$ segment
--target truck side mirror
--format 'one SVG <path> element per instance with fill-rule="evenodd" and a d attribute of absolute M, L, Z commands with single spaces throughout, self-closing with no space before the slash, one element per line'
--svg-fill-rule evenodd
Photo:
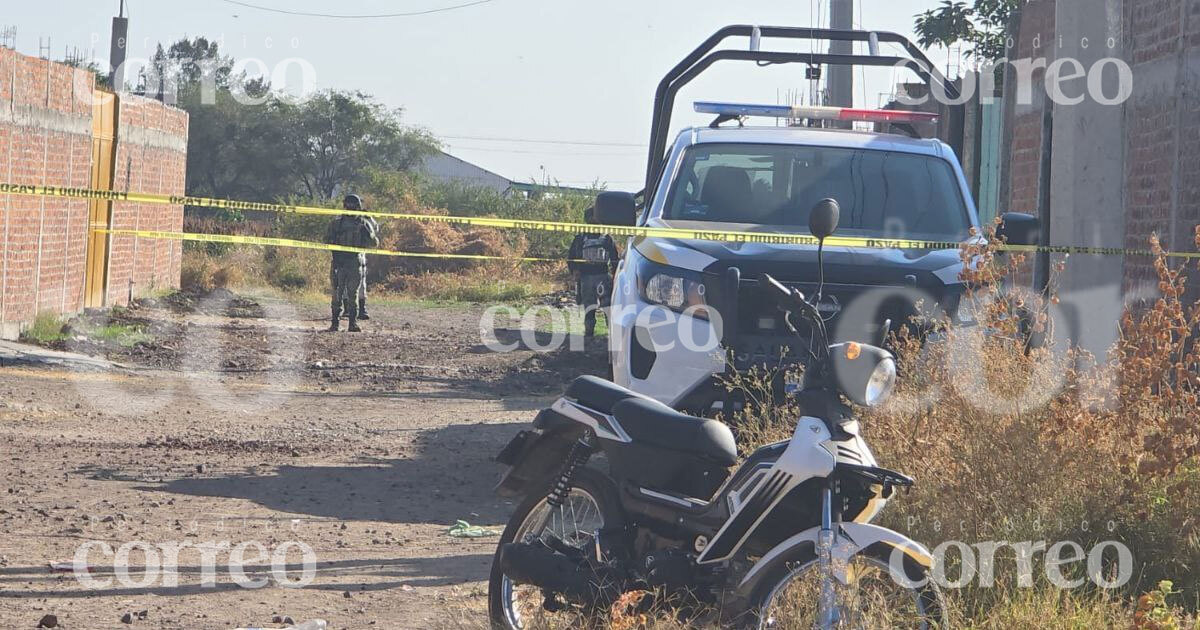
<path fill-rule="evenodd" d="M 809 231 L 816 238 L 823 240 L 832 235 L 837 229 L 840 217 L 840 204 L 834 199 L 828 198 L 817 202 L 810 213 L 809 222 Z"/>
<path fill-rule="evenodd" d="M 1037 217 L 1024 213 L 1010 212 L 1002 215 L 1002 220 L 996 231 L 996 237 L 1010 245 L 1029 246 L 1039 244 L 1040 234 L 1040 221 Z"/>
<path fill-rule="evenodd" d="M 594 206 L 594 215 L 596 223 L 604 225 L 623 226 L 635 226 L 637 215 L 635 199 L 633 193 L 606 191 L 598 194 Z"/>

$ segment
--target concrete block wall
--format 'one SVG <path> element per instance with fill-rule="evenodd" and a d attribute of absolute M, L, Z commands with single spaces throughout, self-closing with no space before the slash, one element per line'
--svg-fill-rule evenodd
<path fill-rule="evenodd" d="M 90 72 L 0 48 L 0 181 L 21 184 L 41 184 L 86 188 L 91 184 L 94 76 Z M 83 309 L 88 221 L 88 202 L 81 200 L 0 195 L 0 336 L 12 338 L 40 312 L 67 314 Z M 184 194 L 188 114 L 148 99 L 123 93 L 120 99 L 114 190 Z M 107 305 L 125 304 L 130 296 L 179 285 L 181 243 L 117 236 L 111 243 Z M 182 230 L 182 206 L 115 203 L 113 226 L 118 229 Z"/>

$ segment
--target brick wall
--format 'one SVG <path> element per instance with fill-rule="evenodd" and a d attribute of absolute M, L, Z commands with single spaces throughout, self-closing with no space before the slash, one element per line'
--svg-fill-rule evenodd
<path fill-rule="evenodd" d="M 1044 95 L 1040 89 L 1043 84 L 1044 70 L 1038 68 L 1033 74 L 1032 104 L 1013 104 L 1009 111 L 1007 125 L 1011 135 L 1008 193 L 1008 198 L 1004 206 L 1005 211 L 1022 212 L 1037 215 Z M 1018 35 L 1008 53 L 1009 60 L 1046 58 L 1048 63 L 1053 61 L 1055 34 L 1055 0 L 1032 0 L 1022 8 Z"/>
<path fill-rule="evenodd" d="M 0 47 L 0 179 L 11 182 L 88 186 L 90 166 L 92 113 L 88 100 L 75 98 L 76 90 L 90 95 L 95 79 L 87 72 L 25 56 Z M 0 323 L 27 321 L 42 309 L 58 312 L 77 310 L 81 307 L 87 209 L 87 202 L 0 195 Z"/>
<path fill-rule="evenodd" d="M 0 48 L 0 182 L 89 187 L 92 167 L 92 93 L 95 77 L 88 72 Z M 40 312 L 71 313 L 83 309 L 88 202 L 65 199 L 0 195 L 0 335 L 11 337 Z M 116 189 L 183 194 L 187 130 L 187 114 L 138 97 L 121 95 Z M 135 294 L 155 288 L 179 285 L 180 243 L 139 240 L 136 247 L 117 238 L 112 246 L 108 304 L 123 304 L 129 294 L 129 281 L 132 277 Z M 140 226 L 156 229 L 182 230 L 182 207 L 114 204 L 115 228 Z"/>
<path fill-rule="evenodd" d="M 1133 71 L 1134 92 L 1125 106 L 1122 134 L 1125 145 L 1111 150 L 1124 152 L 1124 226 L 1124 246 L 1144 250 L 1151 234 L 1158 234 L 1168 249 L 1194 251 L 1194 226 L 1200 222 L 1200 100 L 1196 96 L 1200 91 L 1200 3 L 1196 0 L 1124 0 L 1121 6 L 1121 56 Z M 1005 125 L 1011 138 L 1008 168 L 1007 210 L 1036 213 L 1041 133 L 1041 102 L 1035 97 L 1033 107 L 1010 103 Z M 1053 62 L 1055 39 L 1055 0 L 1031 0 L 1022 11 L 1016 48 L 1009 58 L 1044 57 Z M 1125 257 L 1122 290 L 1153 290 L 1157 284 L 1151 260 L 1145 257 Z M 1192 294 L 1200 297 L 1200 274 L 1192 273 Z M 1034 36 L 1041 36 L 1042 50 L 1033 48 Z M 1040 72 L 1035 75 L 1035 94 L 1042 84 Z M 1084 127 L 1074 133 L 1088 133 Z"/>
<path fill-rule="evenodd" d="M 1193 0 L 1126 0 L 1124 7 L 1124 35 L 1128 48 L 1127 57 L 1135 77 L 1135 91 L 1127 106 L 1126 219 L 1126 247 L 1144 247 L 1151 234 L 1158 234 L 1165 247 L 1175 250 L 1194 250 L 1193 231 L 1200 218 L 1200 121 L 1195 90 L 1200 87 L 1196 64 L 1200 49 L 1200 5 Z M 1124 283 L 1126 289 L 1152 290 L 1157 283 L 1151 260 L 1143 256 L 1126 260 Z M 1191 274 L 1192 296 L 1196 297 L 1200 274 Z"/>
<path fill-rule="evenodd" d="M 185 189 L 187 116 L 185 112 L 164 105 L 158 101 L 132 95 L 122 95 L 120 112 L 114 189 L 119 191 L 182 195 Z M 158 289 L 178 287 L 182 256 L 182 241 L 113 236 L 107 298 L 110 304 L 125 304 L 131 292 L 135 296 Z M 113 203 L 113 228 L 121 230 L 183 231 L 183 206 L 129 203 Z"/>

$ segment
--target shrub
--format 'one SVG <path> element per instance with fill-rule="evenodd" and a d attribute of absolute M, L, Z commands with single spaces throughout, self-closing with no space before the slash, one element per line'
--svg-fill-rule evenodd
<path fill-rule="evenodd" d="M 65 340 L 68 336 L 66 332 L 66 322 L 56 313 L 47 311 L 38 313 L 28 329 L 22 333 L 22 339 L 41 345 L 50 345 Z"/>
<path fill-rule="evenodd" d="M 974 329 L 945 329 L 946 340 L 923 342 L 905 329 L 893 337 L 902 378 L 892 399 L 882 408 L 860 410 L 862 425 L 882 466 L 902 469 L 919 480 L 911 493 L 895 497 L 880 522 L 933 547 L 945 541 L 1072 541 L 1088 549 L 1105 540 L 1121 541 L 1135 553 L 1133 580 L 1118 594 L 1128 597 L 1170 577 L 1182 601 L 1194 606 L 1200 596 L 1200 441 L 1196 418 L 1200 363 L 1195 337 L 1200 327 L 1200 303 L 1184 303 L 1183 269 L 1170 269 L 1154 241 L 1162 297 L 1147 308 L 1126 315 L 1121 336 L 1108 357 L 1098 360 L 1081 351 L 1057 346 L 1038 296 L 1016 296 L 1000 289 L 1002 280 L 1019 274 L 1025 261 L 1018 255 L 996 256 L 996 246 L 964 248 L 964 260 L 981 260 L 980 266 L 966 273 L 980 325 Z M 1100 627 L 1117 625 L 1123 604 L 1110 602 L 1098 589 L 1061 593 L 1036 572 L 1032 590 L 1015 584 L 1016 559 L 1011 550 L 996 557 L 997 588 L 966 587 L 950 593 L 966 627 Z M 765 443 L 787 438 L 794 424 L 795 409 L 752 406 L 738 418 L 739 439 Z M 1025 332 L 1044 335 L 1045 347 L 1029 347 Z M 947 575 L 958 576 L 955 559 L 948 560 Z M 1044 620 L 1049 603 L 1061 607 Z"/>

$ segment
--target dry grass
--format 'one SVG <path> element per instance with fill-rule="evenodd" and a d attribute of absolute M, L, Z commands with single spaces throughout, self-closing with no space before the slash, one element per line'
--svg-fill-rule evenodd
<path fill-rule="evenodd" d="M 411 275 L 394 274 L 387 283 L 388 287 L 402 296 L 444 302 L 463 302 L 483 304 L 510 303 L 519 303 L 560 290 L 566 286 L 567 279 L 561 265 L 507 264 L 499 263 L 462 270 L 456 273 L 440 273 L 428 272 Z"/>
<path fill-rule="evenodd" d="M 378 297 L 473 303 L 520 303 L 566 288 L 569 281 L 563 264 L 549 264 L 496 262 L 441 265 L 455 269 L 438 271 L 427 269 L 429 263 L 415 262 L 406 267 L 386 264 L 393 259 L 373 257 L 370 263 L 368 281 L 371 293 Z M 214 255 L 203 247 L 185 247 L 181 286 L 187 290 L 211 291 L 216 288 L 242 289 L 253 288 L 274 288 L 290 294 L 311 295 L 324 294 L 329 288 L 329 255 L 321 251 L 253 246 L 237 246 Z M 476 247 L 481 240 L 468 240 L 461 247 Z"/>
<path fill-rule="evenodd" d="M 970 586 L 948 592 L 953 628 L 1128 628 L 1133 623 L 1135 595 L 1158 592 L 1161 580 L 1174 580 L 1168 603 L 1160 606 L 1160 617 L 1174 622 L 1136 626 L 1140 628 L 1193 628 L 1198 622 L 1172 606 L 1196 612 L 1200 596 L 1200 428 L 1196 419 L 1200 386 L 1200 303 L 1185 304 L 1183 269 L 1171 269 L 1160 255 L 1156 263 L 1162 297 L 1145 309 L 1128 313 L 1121 324 L 1122 336 L 1107 358 L 1099 359 L 1055 343 L 1051 322 L 1042 313 L 1042 298 L 1003 290 L 1004 281 L 1020 275 L 1025 262 L 1020 255 L 999 256 L 994 247 L 964 249 L 964 259 L 982 261 L 967 277 L 980 325 L 973 329 L 944 330 L 946 339 L 925 344 L 903 331 L 896 337 L 902 381 L 889 405 L 862 412 L 863 426 L 881 464 L 916 476 L 917 488 L 892 499 L 880 522 L 933 547 L 950 540 L 973 544 L 988 541 L 1074 541 L 1086 550 L 1103 541 L 1117 540 L 1134 553 L 1134 576 L 1125 588 L 1107 591 L 1092 586 L 1064 592 L 1047 582 L 1041 555 L 1034 560 L 1032 585 L 1019 585 L 1016 553 L 1009 549 L 996 553 L 995 587 Z M 743 451 L 790 437 L 796 410 L 773 405 L 763 384 L 771 375 L 750 373 L 734 380 L 759 402 L 736 420 Z M 1028 349 L 1021 328 L 1022 317 L 1049 342 L 1043 348 Z M 951 551 L 946 574 L 955 579 L 962 568 Z"/>

